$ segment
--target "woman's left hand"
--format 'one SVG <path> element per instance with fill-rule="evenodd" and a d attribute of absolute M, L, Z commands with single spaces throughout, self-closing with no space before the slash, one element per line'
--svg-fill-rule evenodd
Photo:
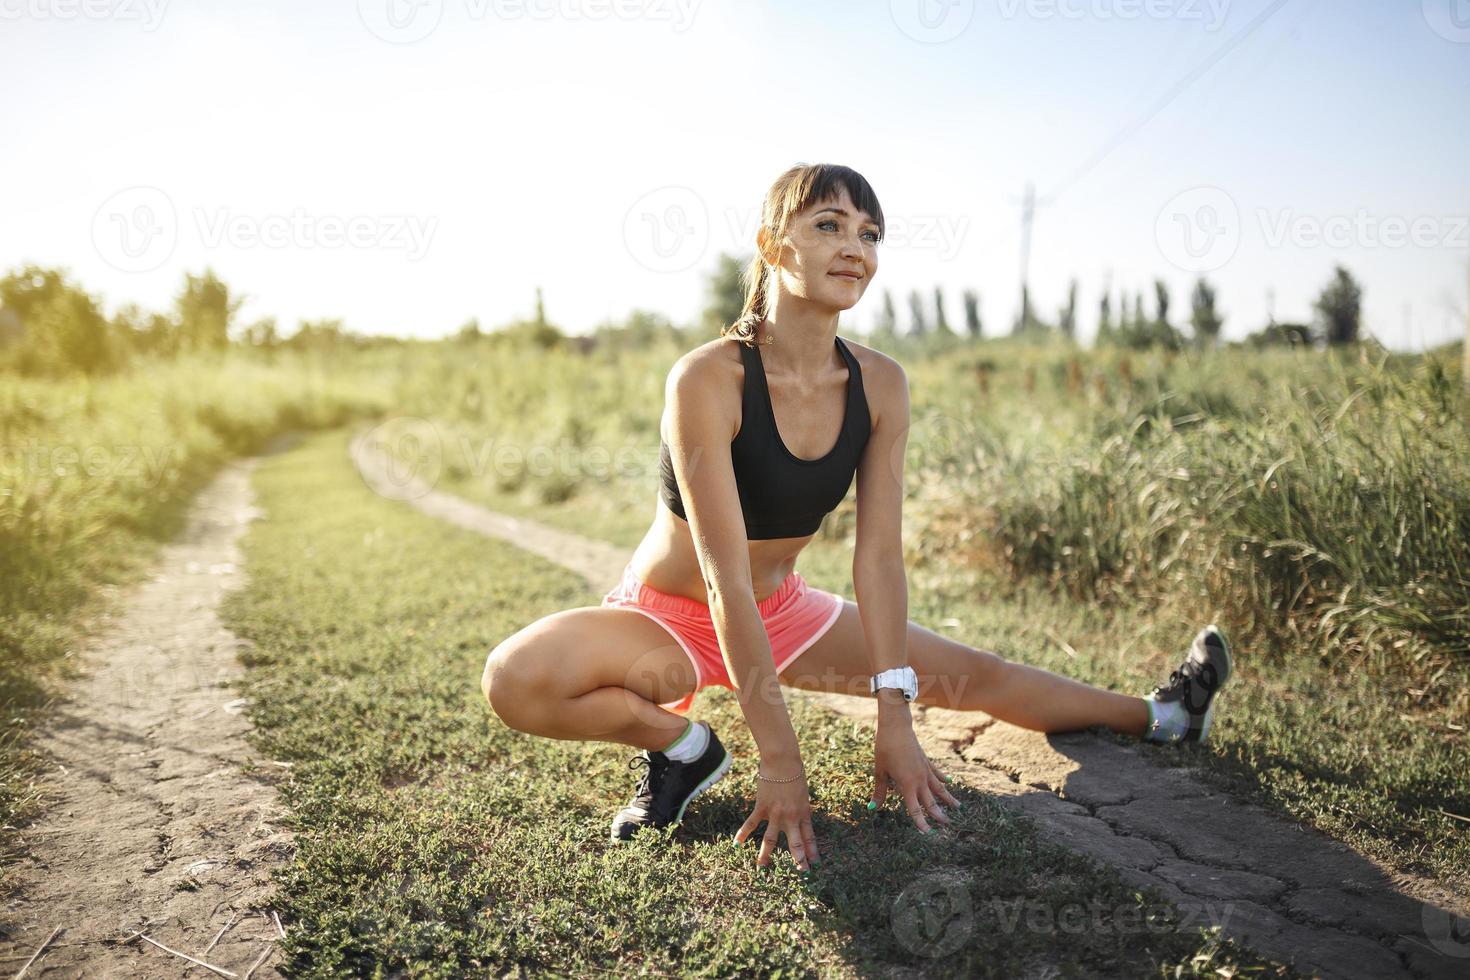
<path fill-rule="evenodd" d="M 899 721 L 886 722 L 880 719 L 875 737 L 875 791 L 871 808 L 881 807 L 887 797 L 890 778 L 897 789 L 907 811 L 921 832 L 930 832 L 929 817 L 946 826 L 951 822 L 942 805 L 959 806 L 945 784 L 945 779 L 927 758 L 910 723 Z"/>

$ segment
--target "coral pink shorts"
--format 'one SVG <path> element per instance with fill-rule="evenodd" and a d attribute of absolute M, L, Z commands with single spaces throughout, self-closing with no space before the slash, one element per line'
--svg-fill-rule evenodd
<path fill-rule="evenodd" d="M 695 691 L 678 701 L 661 704 L 663 708 L 681 714 L 686 713 L 698 691 L 713 684 L 733 689 L 707 604 L 686 597 L 660 592 L 641 582 L 632 571 L 631 564 L 625 567 L 621 584 L 604 596 L 600 605 L 632 609 L 663 625 L 691 660 L 697 679 Z M 767 633 L 777 673 L 781 672 L 831 627 L 843 608 L 843 597 L 809 586 L 800 574 L 793 571 L 772 594 L 756 604 Z"/>

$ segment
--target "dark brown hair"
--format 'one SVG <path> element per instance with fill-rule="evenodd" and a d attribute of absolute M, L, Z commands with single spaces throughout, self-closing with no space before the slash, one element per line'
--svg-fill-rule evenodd
<path fill-rule="evenodd" d="M 778 257 L 793 216 L 815 203 L 837 198 L 844 187 L 858 210 L 866 213 L 878 224 L 880 241 L 886 233 L 885 220 L 876 195 L 861 173 L 845 166 L 830 164 L 798 165 L 789 169 L 776 180 L 767 193 L 762 212 L 761 225 L 769 230 L 775 254 L 769 257 L 773 264 Z M 754 345 L 757 326 L 769 312 L 768 281 L 767 258 L 758 251 L 742 275 L 745 294 L 742 312 L 735 322 L 721 330 L 720 337 L 733 337 L 748 345 Z"/>

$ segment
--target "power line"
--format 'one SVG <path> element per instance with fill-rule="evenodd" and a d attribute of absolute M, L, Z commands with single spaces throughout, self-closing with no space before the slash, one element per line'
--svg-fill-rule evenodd
<path fill-rule="evenodd" d="M 1049 204 L 1089 173 L 1119 146 L 1166 108 L 1194 83 L 1249 37 L 1291 0 L 1274 0 L 1273 3 L 1202 62 L 1175 82 L 1163 95 L 1140 116 L 1120 128 L 1054 190 L 1043 198 L 1042 204 Z"/>

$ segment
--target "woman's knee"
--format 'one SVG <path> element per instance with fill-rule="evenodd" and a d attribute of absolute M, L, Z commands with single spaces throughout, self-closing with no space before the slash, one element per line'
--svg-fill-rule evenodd
<path fill-rule="evenodd" d="M 537 644 L 511 637 L 496 647 L 488 656 L 482 676 L 482 692 L 493 711 L 508 726 L 514 728 L 530 727 L 543 711 L 546 700 L 556 697 L 556 672 L 552 666 L 552 658 Z"/>

